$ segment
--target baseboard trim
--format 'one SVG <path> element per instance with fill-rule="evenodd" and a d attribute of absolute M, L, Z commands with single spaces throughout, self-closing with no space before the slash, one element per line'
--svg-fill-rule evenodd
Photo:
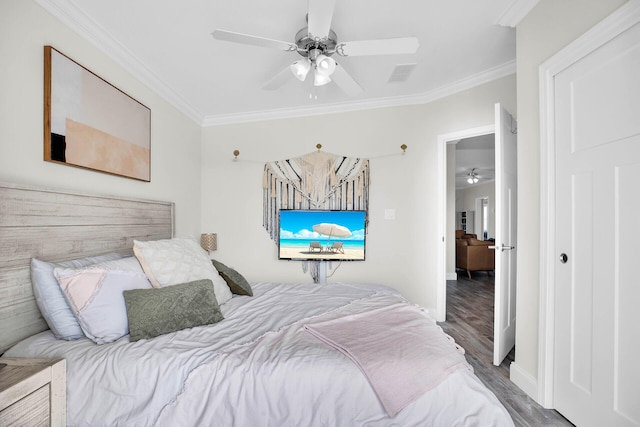
<path fill-rule="evenodd" d="M 526 393 L 526 394 L 537 402 L 538 402 L 538 390 L 537 379 L 524 370 L 515 363 L 517 362 L 512 362 L 510 365 L 510 380 Z"/>
<path fill-rule="evenodd" d="M 457 280 L 457 273 L 453 272 L 455 273 L 446 273 L 446 280 Z"/>

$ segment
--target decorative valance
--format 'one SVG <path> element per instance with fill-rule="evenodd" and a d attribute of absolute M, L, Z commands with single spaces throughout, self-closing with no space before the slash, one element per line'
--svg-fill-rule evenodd
<path fill-rule="evenodd" d="M 264 168 L 263 183 L 263 225 L 273 240 L 277 241 L 279 233 L 278 218 L 280 209 L 368 210 L 369 196 L 369 159 L 352 158 L 318 151 L 300 157 L 266 163 Z"/>

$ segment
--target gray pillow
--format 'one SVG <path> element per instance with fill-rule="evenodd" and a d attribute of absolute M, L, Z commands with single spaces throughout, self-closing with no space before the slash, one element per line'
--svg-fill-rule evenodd
<path fill-rule="evenodd" d="M 240 273 L 235 270 L 216 260 L 211 259 L 214 266 L 219 273 L 226 282 L 233 294 L 244 295 L 253 296 L 252 288 L 248 282 Z"/>
<path fill-rule="evenodd" d="M 127 313 L 131 341 L 150 338 L 188 328 L 216 323 L 223 319 L 214 291 L 213 282 L 209 279 L 204 279 L 160 288 L 127 290 L 123 292 Z"/>

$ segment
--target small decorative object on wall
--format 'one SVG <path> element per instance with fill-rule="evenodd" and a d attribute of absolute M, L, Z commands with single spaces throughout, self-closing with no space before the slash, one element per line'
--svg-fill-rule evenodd
<path fill-rule="evenodd" d="M 263 179 L 263 225 L 274 241 L 278 242 L 278 216 L 280 209 L 362 210 L 368 212 L 369 196 L 369 159 L 353 158 L 322 152 L 318 151 L 296 158 L 265 163 Z"/>
<path fill-rule="evenodd" d="M 50 46 L 44 46 L 44 160 L 108 173 L 150 182 L 150 128 L 151 114 L 150 109 L 75 62 Z"/>

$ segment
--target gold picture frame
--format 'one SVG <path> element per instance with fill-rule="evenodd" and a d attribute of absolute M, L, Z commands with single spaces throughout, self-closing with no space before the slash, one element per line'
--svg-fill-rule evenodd
<path fill-rule="evenodd" d="M 52 162 L 150 182 L 151 112 L 149 108 L 60 52 L 51 46 L 44 46 L 44 160 Z"/>

